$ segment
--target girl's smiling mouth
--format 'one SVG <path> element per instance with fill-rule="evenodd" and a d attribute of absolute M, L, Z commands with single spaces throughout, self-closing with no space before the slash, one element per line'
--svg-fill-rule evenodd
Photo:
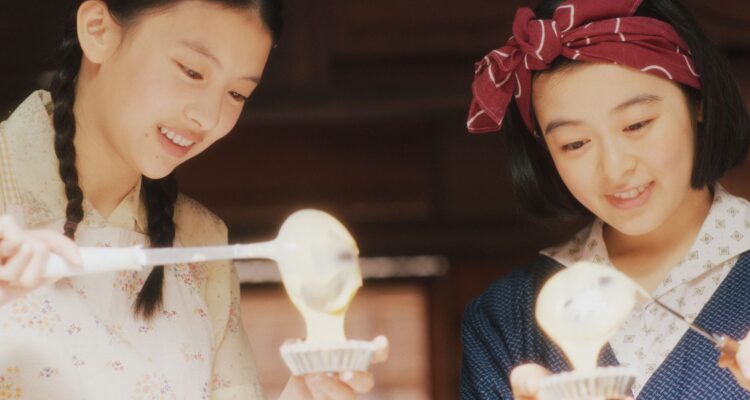
<path fill-rule="evenodd" d="M 646 184 L 629 188 L 629 189 L 605 195 L 610 204 L 619 209 L 626 210 L 639 207 L 647 202 L 653 190 L 655 183 L 652 181 Z"/>
<path fill-rule="evenodd" d="M 160 126 L 158 129 L 160 143 L 166 152 L 175 157 L 184 157 L 197 142 L 196 135 L 190 133 L 186 133 L 181 131 L 177 132 L 164 126 Z"/>

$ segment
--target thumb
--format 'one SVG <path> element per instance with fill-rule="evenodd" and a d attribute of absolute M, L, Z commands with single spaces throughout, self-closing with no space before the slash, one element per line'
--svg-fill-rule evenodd
<path fill-rule="evenodd" d="M 511 371 L 510 378 L 511 385 L 514 396 L 523 398 L 528 397 L 534 398 L 538 394 L 540 381 L 545 377 L 551 375 L 551 372 L 542 366 L 535 364 L 525 364 L 516 367 Z"/>

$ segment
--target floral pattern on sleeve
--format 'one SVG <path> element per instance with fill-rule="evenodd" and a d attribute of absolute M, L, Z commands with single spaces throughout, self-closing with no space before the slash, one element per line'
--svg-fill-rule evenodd
<path fill-rule="evenodd" d="M 167 399 L 222 398 L 221 391 L 228 390 L 247 399 L 263 399 L 239 312 L 239 286 L 229 273 L 230 263 L 206 264 L 197 263 L 188 265 L 171 265 L 164 268 L 163 302 L 160 310 L 149 321 L 134 315 L 133 304 L 150 271 L 95 274 L 63 279 L 0 307 L 0 399 L 58 399 L 105 398 L 112 394 L 129 399 Z M 50 93 L 39 91 L 32 94 L 0 127 L 0 211 L 11 215 L 26 229 L 46 228 L 61 232 L 65 221 L 66 200 L 54 150 L 54 131 L 50 113 L 53 108 Z M 104 217 L 84 198 L 84 218 L 76 233 L 76 242 L 82 246 L 115 247 L 148 246 L 148 237 L 143 233 L 147 223 L 137 182 L 133 189 L 108 217 Z M 228 231 L 222 221 L 195 201 L 180 194 L 175 204 L 176 246 L 225 245 Z M 214 375 L 221 384 L 214 390 Z"/>

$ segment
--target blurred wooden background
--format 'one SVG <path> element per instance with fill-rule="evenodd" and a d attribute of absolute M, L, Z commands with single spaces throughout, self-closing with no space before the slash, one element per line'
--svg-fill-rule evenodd
<path fill-rule="evenodd" d="M 575 226 L 534 222 L 520 213 L 510 185 L 503 139 L 497 135 L 468 136 L 465 125 L 474 62 L 505 41 L 516 7 L 531 3 L 517 0 L 412 0 L 406 1 L 386 0 L 286 0 L 286 28 L 280 47 L 274 51 L 264 79 L 233 134 L 179 170 L 181 188 L 227 220 L 233 241 L 249 241 L 273 236 L 286 215 L 301 207 L 314 207 L 333 212 L 352 230 L 365 257 L 441 256 L 448 261 L 449 272 L 434 276 L 400 276 L 396 273 L 367 282 L 351 309 L 348 325 L 350 337 L 366 339 L 383 332 L 390 336 L 393 354 L 389 362 L 375 368 L 379 386 L 367 399 L 457 399 L 460 358 L 460 321 L 464 306 L 493 280 L 532 257 L 542 247 L 562 240 Z M 0 115 L 5 115 L 34 88 L 58 42 L 61 2 L 30 0 L 0 4 Z M 288 338 L 304 335 L 302 323 L 277 283 L 248 283 L 243 286 L 243 315 L 269 395 L 276 393 L 288 375 L 278 356 L 278 345 Z M 750 4 L 745 0 L 688 0 L 688 4 L 713 39 L 725 49 L 746 97 L 750 98 Z M 735 192 L 750 195 L 747 167 L 733 172 L 724 184 Z"/>

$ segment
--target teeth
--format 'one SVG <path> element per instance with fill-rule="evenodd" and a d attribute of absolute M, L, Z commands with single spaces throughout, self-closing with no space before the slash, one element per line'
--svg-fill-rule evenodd
<path fill-rule="evenodd" d="M 620 199 L 632 199 L 636 197 L 641 193 L 645 191 L 645 190 L 648 185 L 643 185 L 636 188 L 623 192 L 614 193 L 613 196 Z"/>
<path fill-rule="evenodd" d="M 171 141 L 179 146 L 186 147 L 190 146 L 195 143 L 187 139 L 164 127 L 161 127 L 159 131 Z"/>

